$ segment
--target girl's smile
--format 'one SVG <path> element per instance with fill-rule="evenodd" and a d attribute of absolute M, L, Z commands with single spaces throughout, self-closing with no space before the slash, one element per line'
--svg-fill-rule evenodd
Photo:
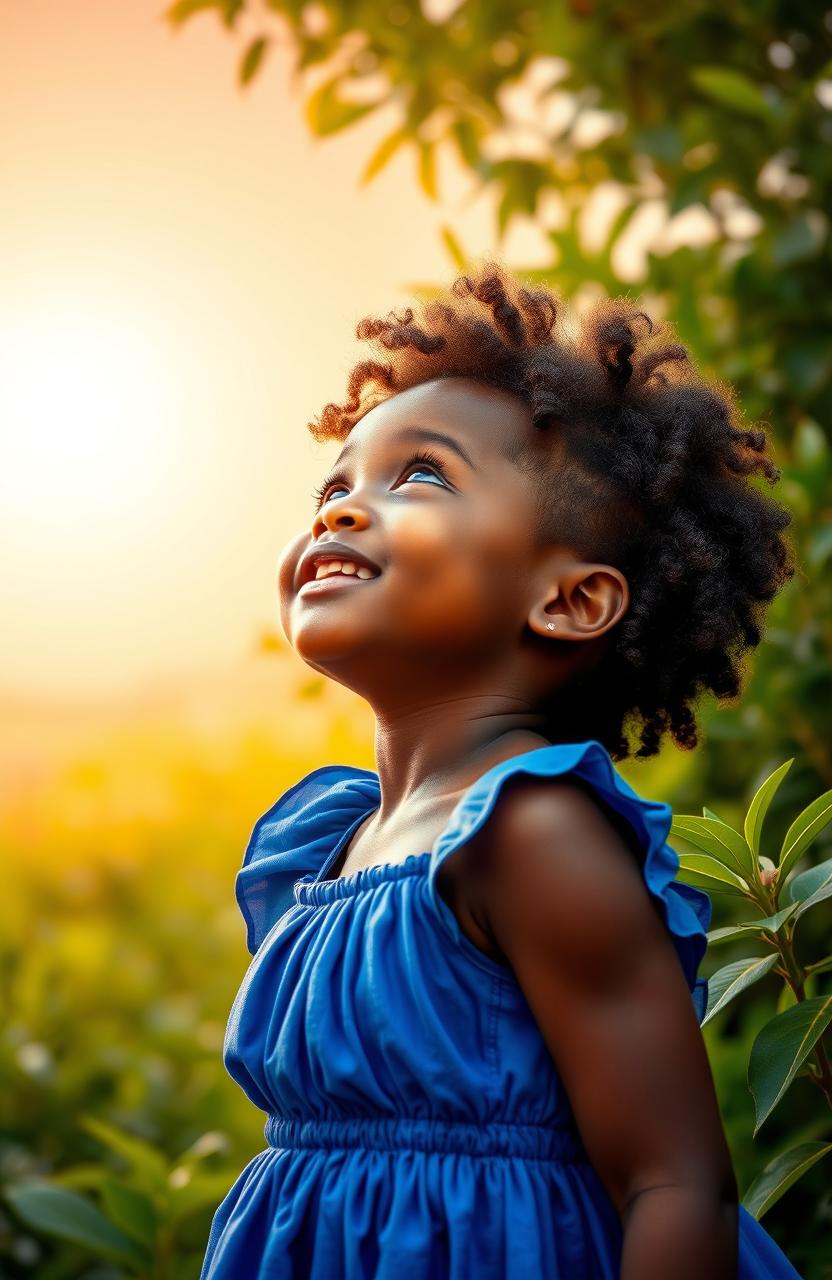
<path fill-rule="evenodd" d="M 382 569 L 363 553 L 341 541 L 330 537 L 312 543 L 299 559 L 295 581 L 299 594 L 305 588 L 332 578 L 347 581 L 354 577 L 360 581 L 365 581 L 380 575 Z"/>
<path fill-rule="evenodd" d="M 341 571 L 327 571 L 322 577 L 309 580 L 302 585 L 298 594 L 302 598 L 307 596 L 344 588 L 357 584 L 363 584 L 373 580 L 377 575 L 360 576 L 354 569 L 345 568 Z"/>

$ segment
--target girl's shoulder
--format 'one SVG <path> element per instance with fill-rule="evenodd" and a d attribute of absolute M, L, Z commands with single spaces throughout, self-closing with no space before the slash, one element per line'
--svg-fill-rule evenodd
<path fill-rule="evenodd" d="M 578 742 L 544 745 L 505 760 L 486 771 L 464 792 L 432 851 L 429 876 L 438 914 L 452 939 L 460 941 L 459 924 L 437 890 L 438 870 L 454 851 L 479 833 L 483 833 L 509 790 L 508 781 L 516 778 L 566 780 L 579 784 L 580 790 L 597 798 L 602 808 L 637 852 L 645 887 L 655 901 L 679 957 L 700 1021 L 704 1014 L 707 997 L 707 981 L 698 977 L 698 969 L 706 950 L 712 903 L 706 893 L 676 880 L 680 858 L 667 842 L 673 813 L 669 804 L 641 796 L 618 771 L 605 747 L 595 739 Z"/>

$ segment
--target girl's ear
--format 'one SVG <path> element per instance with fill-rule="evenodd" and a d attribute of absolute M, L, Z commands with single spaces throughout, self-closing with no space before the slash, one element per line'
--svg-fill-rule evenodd
<path fill-rule="evenodd" d="M 532 629 L 545 637 L 570 640 L 591 640 L 605 633 L 619 621 L 629 607 L 629 587 L 626 577 L 612 565 L 572 561 L 568 566 L 560 567 L 554 581 L 550 580 L 544 592 L 533 605 L 528 617 L 528 622 Z"/>

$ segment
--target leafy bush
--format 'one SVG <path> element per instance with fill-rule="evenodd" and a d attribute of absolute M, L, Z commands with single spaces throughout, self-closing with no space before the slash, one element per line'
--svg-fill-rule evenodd
<path fill-rule="evenodd" d="M 817 835 L 832 821 L 832 790 L 818 797 L 789 825 L 776 862 L 761 852 L 764 820 L 774 794 L 794 761 L 789 759 L 766 779 L 753 798 L 744 820 L 742 835 L 705 806 L 702 816 L 674 815 L 671 833 L 680 858 L 681 879 L 714 892 L 721 892 L 752 909 L 752 916 L 710 931 L 709 946 L 740 942 L 764 947 L 763 954 L 745 955 L 722 966 L 710 977 L 704 1026 L 740 995 L 771 972 L 782 978 L 786 998 L 776 1014 L 760 1028 L 750 1046 L 747 1080 L 756 1108 L 755 1136 L 796 1078 L 805 1078 L 817 1087 L 826 1104 L 816 1126 L 825 1138 L 796 1144 L 771 1160 L 744 1193 L 743 1203 L 758 1219 L 805 1173 L 832 1151 L 832 1072 L 823 1039 L 832 1021 L 832 990 L 820 990 L 823 976 L 832 972 L 832 952 L 806 964 L 796 955 L 797 924 L 811 911 L 823 906 L 827 922 L 832 894 L 832 858 L 798 873 L 794 871 Z M 828 947 L 829 931 L 823 930 L 823 944 Z"/>

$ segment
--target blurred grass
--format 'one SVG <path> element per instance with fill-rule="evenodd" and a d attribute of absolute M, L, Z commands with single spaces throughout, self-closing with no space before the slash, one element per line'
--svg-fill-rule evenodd
<path fill-rule="evenodd" d="M 77 1123 L 86 1112 L 142 1135 L 172 1158 L 210 1130 L 227 1135 L 226 1148 L 211 1160 L 233 1180 L 246 1161 L 265 1146 L 262 1117 L 228 1076 L 221 1062 L 224 1027 L 233 998 L 248 962 L 244 925 L 234 898 L 234 879 L 255 819 L 299 776 L 327 760 L 372 764 L 371 724 L 358 701 L 333 684 L 310 697 L 306 668 L 301 679 L 290 655 L 252 658 L 221 679 L 162 685 L 116 707 L 61 709 L 6 703 L 0 708 L 0 856 L 4 869 L 0 909 L 0 990 L 5 1013 L 0 1041 L 0 1181 L 53 1172 L 73 1162 L 101 1159 L 101 1147 Z M 84 1276 L 80 1251 L 31 1239 L 0 1206 L 0 1274 Z M 211 1215 L 192 1221 L 194 1260 L 204 1247 Z M 47 1270 L 51 1260 L 61 1259 L 68 1269 Z"/>

